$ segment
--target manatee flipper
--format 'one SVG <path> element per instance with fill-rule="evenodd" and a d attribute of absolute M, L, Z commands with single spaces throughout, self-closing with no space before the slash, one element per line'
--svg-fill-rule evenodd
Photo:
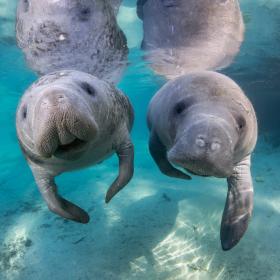
<path fill-rule="evenodd" d="M 250 168 L 250 156 L 247 156 L 245 159 L 238 163 L 234 169 L 232 176 L 227 179 L 228 183 L 228 190 L 227 199 L 223 215 L 220 234 L 221 242 L 223 250 L 229 250 L 237 244 L 244 234 L 247 229 L 252 212 L 253 208 L 253 186 Z"/>
<path fill-rule="evenodd" d="M 190 176 L 172 166 L 170 162 L 168 161 L 167 156 L 167 152 L 165 147 L 161 142 L 156 132 L 152 131 L 151 134 L 149 142 L 149 149 L 152 156 L 157 165 L 162 173 L 168 176 L 177 178 L 182 179 L 190 180 L 191 178 Z"/>
<path fill-rule="evenodd" d="M 130 140 L 127 140 L 116 149 L 116 152 L 118 156 L 119 162 L 119 173 L 117 178 L 116 179 L 112 184 L 107 192 L 105 200 L 106 203 L 109 203 L 112 198 L 123 188 L 126 186 L 131 179 L 133 175 L 134 171 L 134 149 L 133 145 Z"/>
<path fill-rule="evenodd" d="M 54 177 L 48 174 L 40 169 L 32 168 L 33 173 L 38 187 L 41 194 L 46 202 L 48 206 L 49 210 L 62 217 L 68 219 L 81 223 L 85 223 L 84 224 L 89 222 L 89 216 L 84 210 L 67 200 L 66 200 L 59 195 L 57 191 L 57 186 L 55 183 Z"/>

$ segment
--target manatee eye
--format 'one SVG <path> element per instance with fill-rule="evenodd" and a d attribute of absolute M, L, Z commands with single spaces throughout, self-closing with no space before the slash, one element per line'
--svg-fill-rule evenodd
<path fill-rule="evenodd" d="M 188 98 L 183 100 L 182 100 L 178 102 L 175 106 L 174 110 L 175 114 L 179 115 L 181 114 L 187 109 L 191 106 L 192 106 L 195 101 L 193 98 Z"/>
<path fill-rule="evenodd" d="M 186 109 L 186 104 L 182 101 L 178 103 L 177 103 L 175 107 L 175 113 L 179 115 L 180 114 Z"/>
<path fill-rule="evenodd" d="M 94 96 L 96 95 L 95 89 L 89 84 L 85 82 L 82 82 L 84 83 L 80 83 L 82 84 L 80 85 L 83 90 L 89 95 Z"/>
<path fill-rule="evenodd" d="M 85 7 L 80 10 L 79 19 L 82 21 L 87 21 L 90 17 L 91 13 L 91 9 L 89 7 Z"/>
<path fill-rule="evenodd" d="M 238 116 L 236 119 L 238 130 L 241 131 L 245 128 L 246 124 L 246 121 L 244 117 L 242 116 Z"/>
<path fill-rule="evenodd" d="M 26 119 L 27 117 L 27 106 L 25 106 L 27 105 L 23 106 L 22 111 L 22 119 Z"/>

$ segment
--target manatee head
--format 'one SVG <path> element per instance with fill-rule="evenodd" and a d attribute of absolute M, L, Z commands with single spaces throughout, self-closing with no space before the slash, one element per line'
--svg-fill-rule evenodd
<path fill-rule="evenodd" d="M 92 76 L 84 73 L 73 71 L 65 71 L 63 72 L 57 72 L 44 76 L 37 82 L 32 85 L 23 96 L 18 107 L 16 119 L 18 137 L 22 148 L 27 155 L 44 159 L 54 157 L 71 160 L 76 159 L 85 154 L 88 150 L 91 144 L 97 140 L 100 129 L 98 123 L 98 112 L 104 101 L 101 93 L 109 88 L 107 84 Z"/>
<path fill-rule="evenodd" d="M 180 166 L 194 174 L 202 176 L 228 177 L 232 174 L 235 164 L 251 152 L 254 147 L 256 139 L 255 117 L 253 110 L 249 102 L 243 94 L 240 88 L 227 78 L 219 74 L 208 74 L 210 77 L 201 75 L 200 79 L 194 78 L 192 82 L 188 81 L 189 87 L 184 89 L 184 85 L 180 86 L 181 93 L 179 99 L 174 98 L 174 102 L 170 111 L 170 129 L 174 139 L 173 143 L 168 152 L 168 159 L 173 163 Z"/>
<path fill-rule="evenodd" d="M 188 110 L 181 107 L 183 106 L 182 100 L 175 109 L 176 118 L 181 118 L 178 125 L 175 144 L 169 152 L 168 157 L 170 161 L 183 167 L 192 173 L 203 176 L 227 177 L 232 173 L 234 165 L 234 153 L 245 123 L 244 118 L 234 119 L 230 113 L 216 107 L 216 111 L 202 110 L 208 107 L 203 108 L 203 104 L 195 106 L 184 113 L 183 111 Z"/>

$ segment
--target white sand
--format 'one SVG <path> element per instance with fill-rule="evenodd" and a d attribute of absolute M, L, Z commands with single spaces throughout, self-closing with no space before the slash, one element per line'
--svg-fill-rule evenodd
<path fill-rule="evenodd" d="M 190 279 L 279 279 L 280 271 L 280 243 L 277 238 L 280 234 L 280 180 L 277 176 L 280 162 L 280 151 L 272 151 L 268 145 L 260 144 L 254 156 L 253 167 L 255 186 L 255 202 L 254 215 L 246 235 L 233 250 L 226 252 L 221 251 L 219 236 L 219 226 L 226 195 L 226 181 L 213 178 L 195 178 L 187 182 L 170 179 L 160 174 L 148 154 L 144 141 L 135 143 L 138 149 L 137 154 L 136 174 L 132 182 L 109 205 L 105 205 L 104 198 L 106 190 L 116 173 L 116 158 L 97 167 L 61 176 L 59 183 L 61 193 L 90 212 L 91 220 L 88 225 L 82 225 L 60 219 L 48 211 L 37 192 L 31 176 L 27 176 L 23 183 L 28 185 L 24 197 L 17 197 L 14 203 L 9 205 L 11 212 L 7 212 L 7 204 L 2 213 L 1 238 L 4 242 L 0 254 L 0 279 L 40 280 L 53 279 Z M 10 191 L 15 192 L 18 186 L 9 184 Z M 7 195 L 1 188 L 1 197 Z"/>

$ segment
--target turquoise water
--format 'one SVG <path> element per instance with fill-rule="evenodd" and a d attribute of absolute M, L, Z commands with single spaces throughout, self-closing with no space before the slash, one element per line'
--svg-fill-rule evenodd
<path fill-rule="evenodd" d="M 117 279 L 245 279 L 280 279 L 280 180 L 279 176 L 280 156 L 280 92 L 280 2 L 276 0 L 240 0 L 246 26 L 245 41 L 238 56 L 232 65 L 223 71 L 237 82 L 245 91 L 255 106 L 260 126 L 259 142 L 253 156 L 253 173 L 255 192 L 254 214 L 247 233 L 238 245 L 229 252 L 223 252 L 220 247 L 219 234 L 220 221 L 226 196 L 226 181 L 221 179 L 195 177 L 191 182 L 179 181 L 166 177 L 160 173 L 149 155 L 147 147 L 148 133 L 145 120 L 147 106 L 151 98 L 164 83 L 163 79 L 154 75 L 142 61 L 139 47 L 141 40 L 141 23 L 137 20 L 134 4 L 125 0 L 119 14 L 119 22 L 127 36 L 130 49 L 130 64 L 119 86 L 130 98 L 135 108 L 136 118 L 133 133 L 133 139 L 136 150 L 136 167 L 134 179 L 109 205 L 105 205 L 104 198 L 107 188 L 117 174 L 117 161 L 115 157 L 99 165 L 81 171 L 64 174 L 58 178 L 61 193 L 88 211 L 91 217 L 89 225 L 82 225 L 66 221 L 50 213 L 39 195 L 30 171 L 18 147 L 15 131 L 15 112 L 19 98 L 36 77 L 26 66 L 21 51 L 16 47 L 14 37 L 14 15 L 15 1 L 0 0 L 0 124 L 1 130 L 0 147 L 0 279 L 40 280 L 51 279 L 97 280 Z"/>

